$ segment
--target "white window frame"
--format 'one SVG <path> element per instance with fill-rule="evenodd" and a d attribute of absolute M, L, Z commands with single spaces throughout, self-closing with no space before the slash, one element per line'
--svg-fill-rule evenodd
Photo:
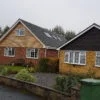
<path fill-rule="evenodd" d="M 100 67 L 100 65 L 97 65 L 96 61 L 97 59 L 97 53 L 100 52 L 100 51 L 96 51 L 95 54 L 96 52 L 95 59 L 95 65 L 96 67 Z"/>
<path fill-rule="evenodd" d="M 25 35 L 25 29 L 21 28 L 17 29 L 16 30 L 16 36 L 26 36 Z M 24 33 L 23 35 L 21 35 L 20 31 L 21 32 L 22 30 Z M 18 30 L 19 32 L 19 33 L 17 32 Z"/>
<path fill-rule="evenodd" d="M 38 59 L 39 58 L 39 49 L 37 48 L 27 48 L 26 51 L 26 58 Z M 27 55 L 28 51 L 28 49 L 32 50 L 36 50 L 37 49 L 38 50 L 37 53 L 37 57 L 32 57 Z M 30 52 L 31 54 L 31 51 Z M 36 51 L 34 51 L 34 52 L 35 52 Z"/>
<path fill-rule="evenodd" d="M 64 63 L 69 63 L 69 56 L 70 56 L 68 51 L 65 51 L 64 59 Z M 67 60 L 68 58 L 68 61 L 65 61 L 66 57 L 65 59 L 66 53 L 68 56 Z"/>
<path fill-rule="evenodd" d="M 11 57 L 15 57 L 15 48 L 9 47 L 5 48 L 4 49 L 4 56 Z M 14 49 L 14 55 L 9 55 L 9 49 Z"/>
<path fill-rule="evenodd" d="M 82 65 L 86 65 L 86 51 L 65 51 L 64 62 L 65 63 L 71 64 Z M 81 52 L 84 52 L 85 54 L 85 63 L 84 64 L 80 63 Z M 78 63 L 75 63 L 75 52 L 79 52 L 79 58 L 77 59 L 79 59 Z M 73 59 L 72 64 L 70 61 L 70 52 L 73 52 Z M 66 57 L 65 59 L 66 53 L 68 54 L 68 61 L 65 61 Z"/>

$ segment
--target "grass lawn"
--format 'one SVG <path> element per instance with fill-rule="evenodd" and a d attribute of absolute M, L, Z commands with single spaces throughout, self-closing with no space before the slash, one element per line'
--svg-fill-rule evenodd
<path fill-rule="evenodd" d="M 20 70 L 25 69 L 25 67 L 19 66 L 10 66 L 4 65 L 2 66 L 1 64 L 0 69 L 1 74 L 2 73 L 9 74 L 15 74 L 19 72 Z"/>

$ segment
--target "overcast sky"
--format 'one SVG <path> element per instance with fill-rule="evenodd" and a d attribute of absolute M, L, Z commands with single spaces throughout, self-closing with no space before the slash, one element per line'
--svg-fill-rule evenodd
<path fill-rule="evenodd" d="M 32 23 L 49 29 L 54 27 L 54 26 L 58 25 L 62 26 L 65 30 L 72 30 L 76 32 L 77 33 L 93 23 L 95 23 L 100 24 L 100 0 L 0 0 L 0 26 L 3 27 L 6 25 L 10 26 L 19 18 L 21 18 L 28 21 Z"/>

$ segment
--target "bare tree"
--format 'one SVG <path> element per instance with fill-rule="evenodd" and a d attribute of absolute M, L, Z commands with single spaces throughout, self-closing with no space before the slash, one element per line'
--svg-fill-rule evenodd
<path fill-rule="evenodd" d="M 64 29 L 60 26 L 55 26 L 51 31 L 61 35 L 64 35 L 65 34 Z"/>

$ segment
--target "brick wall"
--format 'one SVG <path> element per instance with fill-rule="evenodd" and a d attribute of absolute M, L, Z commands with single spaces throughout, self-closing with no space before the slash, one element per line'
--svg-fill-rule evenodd
<path fill-rule="evenodd" d="M 26 48 L 22 47 L 19 47 L 15 48 L 15 57 L 10 57 L 4 56 L 4 47 L 0 47 L 0 64 L 8 64 L 13 61 L 15 61 L 17 59 L 24 59 L 26 63 L 33 62 L 31 63 L 37 64 L 40 58 L 43 58 L 45 53 L 45 49 L 39 49 L 39 58 L 37 59 L 30 58 L 26 58 Z"/>
<path fill-rule="evenodd" d="M 56 50 L 51 49 L 47 49 L 46 52 L 46 56 L 49 57 L 54 57 L 58 58 L 58 51 Z"/>
<path fill-rule="evenodd" d="M 17 59 L 24 59 L 26 63 L 33 62 L 31 63 L 37 64 L 40 58 L 45 58 L 45 49 L 44 48 L 40 48 L 39 51 L 39 58 L 37 59 L 30 58 L 26 58 L 26 48 L 24 47 L 16 47 L 15 50 L 15 57 L 10 57 L 4 56 L 4 47 L 0 47 L 0 64 L 9 64 L 11 62 L 15 61 Z M 47 50 L 47 54 L 46 57 L 53 57 L 57 58 L 58 54 L 59 53 L 55 50 Z"/>
<path fill-rule="evenodd" d="M 86 65 L 76 65 L 65 63 L 64 62 L 64 55 L 65 51 L 63 50 L 61 50 L 60 53 L 59 62 L 60 60 L 59 65 L 59 71 L 62 73 L 66 73 L 70 71 L 74 73 L 79 74 L 81 73 L 82 75 L 84 73 L 85 74 L 89 72 L 90 71 L 94 72 L 96 77 L 100 77 L 100 67 L 96 67 L 95 65 L 95 61 L 96 57 L 95 58 L 96 54 L 95 51 L 87 51 L 86 54 Z"/>

